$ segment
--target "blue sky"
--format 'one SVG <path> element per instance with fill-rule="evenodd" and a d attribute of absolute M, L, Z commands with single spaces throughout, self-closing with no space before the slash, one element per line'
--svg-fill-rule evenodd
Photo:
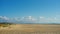
<path fill-rule="evenodd" d="M 59 14 L 60 16 L 60 0 L 0 0 L 0 16 L 6 16 L 11 18 L 16 17 L 21 17 L 30 16 L 37 17 L 37 18 L 41 16 L 45 17 L 49 17 L 50 19 L 50 17 L 55 18 L 56 17 L 60 17 Z"/>

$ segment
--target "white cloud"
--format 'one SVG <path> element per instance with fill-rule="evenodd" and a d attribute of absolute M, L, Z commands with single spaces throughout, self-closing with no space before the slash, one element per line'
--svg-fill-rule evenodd
<path fill-rule="evenodd" d="M 9 18 L 5 16 L 0 16 L 0 19 L 7 20 L 9 20 Z"/>
<path fill-rule="evenodd" d="M 27 18 L 31 20 L 32 18 L 32 16 L 30 16 Z"/>
<path fill-rule="evenodd" d="M 33 17 L 32 16 L 29 16 L 25 17 L 20 18 L 22 19 L 16 18 L 15 19 L 16 21 L 21 22 L 27 22 L 36 23 L 37 20 Z"/>
<path fill-rule="evenodd" d="M 0 16 L 0 20 L 12 21 L 23 22 L 27 23 L 25 22 L 37 23 L 57 23 L 58 22 L 59 24 L 60 20 L 60 19 L 59 19 L 56 17 L 50 18 L 52 17 L 45 18 L 47 17 L 39 17 L 39 19 L 37 18 L 31 17 L 33 16 L 21 17 L 23 18 L 17 17 L 13 18 L 9 18 L 5 16 Z"/>
<path fill-rule="evenodd" d="M 30 16 L 26 17 L 22 20 L 31 21 L 29 22 L 34 22 L 36 19 L 34 17 Z"/>
<path fill-rule="evenodd" d="M 57 17 L 49 18 L 51 17 L 46 18 L 44 17 L 40 17 L 40 19 L 35 18 L 31 16 L 26 16 L 28 17 L 16 18 L 13 19 L 19 22 L 23 21 L 21 22 L 27 22 L 38 23 L 55 23 L 60 22 L 60 19 L 57 19 Z"/>
<path fill-rule="evenodd" d="M 0 21 L 3 22 L 8 22 L 10 19 L 8 17 L 4 16 L 0 16 Z"/>
<path fill-rule="evenodd" d="M 60 19 L 57 19 L 57 17 L 52 17 L 54 18 L 48 17 L 49 18 L 41 17 L 40 18 L 39 22 L 42 23 L 56 23 L 60 22 Z"/>
<path fill-rule="evenodd" d="M 41 17 L 40 15 L 40 18 L 44 18 L 46 17 Z"/>

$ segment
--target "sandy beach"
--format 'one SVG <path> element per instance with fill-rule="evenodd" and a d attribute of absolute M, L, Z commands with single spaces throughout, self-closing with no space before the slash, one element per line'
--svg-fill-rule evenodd
<path fill-rule="evenodd" d="M 7 27 L 0 27 L 0 34 L 60 34 L 60 25 L 48 25 L 36 24 L 14 24 L 16 25 L 11 25 Z"/>

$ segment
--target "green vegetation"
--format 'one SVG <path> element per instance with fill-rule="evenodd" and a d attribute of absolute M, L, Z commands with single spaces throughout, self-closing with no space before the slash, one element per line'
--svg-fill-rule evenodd
<path fill-rule="evenodd" d="M 13 23 L 4 22 L 0 22 L 0 27 L 7 27 L 13 24 Z"/>

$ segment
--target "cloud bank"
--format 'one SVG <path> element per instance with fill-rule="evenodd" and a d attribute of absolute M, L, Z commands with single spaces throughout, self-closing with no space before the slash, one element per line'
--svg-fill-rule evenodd
<path fill-rule="evenodd" d="M 5 16 L 0 16 L 0 21 L 5 22 L 3 21 L 7 22 L 5 21 L 10 22 L 14 22 L 27 23 L 60 23 L 60 19 L 59 19 L 56 17 L 50 18 L 52 17 L 46 17 L 48 18 L 40 16 L 39 18 L 35 18 L 31 16 L 23 17 L 20 18 L 20 17 L 9 18 Z"/>

